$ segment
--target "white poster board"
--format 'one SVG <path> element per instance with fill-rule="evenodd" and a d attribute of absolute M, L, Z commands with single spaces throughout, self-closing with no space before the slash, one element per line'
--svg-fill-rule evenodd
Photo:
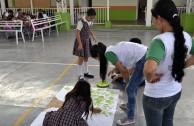
<path fill-rule="evenodd" d="M 93 114 L 92 117 L 90 115 L 87 121 L 89 126 L 102 126 L 102 124 L 105 126 L 111 126 L 113 125 L 114 115 L 116 110 L 117 102 L 119 94 L 119 90 L 115 89 L 113 89 L 91 88 L 92 97 L 93 101 L 94 107 L 97 107 L 102 109 L 102 112 L 99 114 Z M 42 126 L 42 124 L 44 117 L 46 113 L 47 112 L 51 111 L 55 111 L 59 108 L 50 108 L 40 113 L 36 119 L 32 122 L 31 126 Z M 64 86 L 61 90 L 56 96 L 57 99 L 61 101 L 64 101 L 64 98 L 67 93 L 74 87 L 72 86 Z"/>

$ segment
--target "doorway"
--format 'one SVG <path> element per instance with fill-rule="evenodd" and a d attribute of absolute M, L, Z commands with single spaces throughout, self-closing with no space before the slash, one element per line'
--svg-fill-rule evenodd
<path fill-rule="evenodd" d="M 146 12 L 147 0 L 137 0 L 137 19 L 138 23 L 145 25 L 145 20 L 146 16 L 145 18 L 146 13 L 145 15 Z"/>
<path fill-rule="evenodd" d="M 9 8 L 8 4 L 8 0 L 5 0 L 5 4 L 6 8 Z"/>
<path fill-rule="evenodd" d="M 89 7 L 92 7 L 92 0 L 89 0 Z"/>

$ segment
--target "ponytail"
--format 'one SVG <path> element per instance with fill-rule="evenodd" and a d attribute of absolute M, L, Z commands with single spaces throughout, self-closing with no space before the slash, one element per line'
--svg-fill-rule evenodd
<path fill-rule="evenodd" d="M 99 54 L 100 68 L 100 76 L 102 80 L 102 82 L 105 81 L 107 72 L 108 62 L 104 54 L 106 50 L 106 47 L 103 43 L 99 42 L 98 43 L 98 48 Z"/>
<path fill-rule="evenodd" d="M 175 79 L 175 81 L 181 82 L 183 77 L 185 73 L 184 74 L 184 69 L 186 62 L 185 63 L 186 53 L 188 52 L 184 52 L 187 50 L 184 45 L 185 45 L 185 41 L 183 33 L 183 28 L 180 24 L 180 19 L 179 17 L 175 15 L 175 16 L 171 17 L 173 18 L 172 22 L 170 22 L 170 23 L 173 28 L 174 35 L 175 39 L 174 48 L 174 56 L 172 68 L 172 75 Z"/>
<path fill-rule="evenodd" d="M 97 42 L 99 43 L 94 45 L 90 48 L 91 57 L 94 58 L 100 57 L 99 58 L 100 66 L 100 70 L 99 75 L 100 73 L 100 79 L 101 77 L 102 81 L 105 81 L 107 72 L 108 62 L 104 54 L 106 50 L 106 46 L 101 42 Z"/>
<path fill-rule="evenodd" d="M 175 81 L 181 82 L 184 75 L 184 69 L 186 62 L 185 64 L 185 59 L 187 55 L 187 50 L 188 50 L 185 46 L 185 41 L 183 33 L 183 28 L 180 23 L 180 19 L 178 15 L 178 12 L 176 6 L 172 0 L 159 0 L 155 5 L 155 7 L 151 10 L 152 14 L 152 16 L 156 18 L 159 16 L 163 18 L 168 21 L 171 26 L 172 26 L 174 34 L 175 39 L 174 46 L 174 55 L 172 67 L 172 75 L 175 79 Z"/>

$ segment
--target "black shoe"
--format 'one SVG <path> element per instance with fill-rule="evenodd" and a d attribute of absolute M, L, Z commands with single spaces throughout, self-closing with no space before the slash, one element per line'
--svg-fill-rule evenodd
<path fill-rule="evenodd" d="M 83 76 L 81 75 L 77 77 L 79 78 L 78 79 L 79 81 L 84 80 Z"/>
<path fill-rule="evenodd" d="M 94 75 L 93 75 L 89 73 L 84 73 L 84 77 L 90 78 L 94 78 Z"/>

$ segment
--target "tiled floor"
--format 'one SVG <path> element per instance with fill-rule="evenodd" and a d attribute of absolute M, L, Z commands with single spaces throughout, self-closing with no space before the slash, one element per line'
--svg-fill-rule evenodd
<path fill-rule="evenodd" d="M 27 39 L 25 44 L 21 41 L 19 41 L 19 45 L 17 46 L 14 39 L 8 40 L 3 37 L 5 36 L 0 36 L 0 113 L 0 126 L 10 126 L 15 125 L 17 120 L 20 126 L 29 126 L 37 116 L 45 107 L 49 102 L 65 84 L 75 84 L 77 80 L 76 74 L 77 72 L 76 62 L 72 62 L 75 58 L 72 54 L 73 43 L 75 38 L 75 30 L 71 30 L 68 32 L 61 32 L 58 37 L 54 31 L 49 38 L 47 35 L 45 38 L 45 43 L 42 43 L 41 38 L 36 38 L 34 43 Z M 176 109 L 174 123 L 175 126 L 194 126 L 194 84 L 193 86 L 194 79 L 193 77 L 194 71 L 193 67 L 186 70 L 186 76 L 183 82 L 183 91 L 181 99 L 178 104 Z M 154 30 L 138 30 L 116 29 L 93 29 L 98 41 L 104 42 L 107 46 L 122 41 L 127 41 L 133 37 L 138 37 L 142 40 L 143 44 L 148 45 L 151 40 L 158 32 Z M 114 84 L 108 88 L 116 88 L 121 90 L 113 125 L 116 126 L 115 122 L 127 114 L 119 108 L 119 104 L 126 102 L 126 95 L 124 92 L 124 85 Z M 136 123 L 132 126 L 146 126 L 143 112 L 141 99 L 142 97 L 143 87 L 138 90 L 137 102 Z M 91 58 L 89 60 L 89 71 L 95 75 L 95 79 L 91 80 L 88 80 L 94 87 L 99 80 L 99 63 Z M 27 114 L 22 117 L 23 113 Z M 72 67 L 68 67 L 70 63 Z M 111 81 L 109 77 L 107 81 Z"/>

